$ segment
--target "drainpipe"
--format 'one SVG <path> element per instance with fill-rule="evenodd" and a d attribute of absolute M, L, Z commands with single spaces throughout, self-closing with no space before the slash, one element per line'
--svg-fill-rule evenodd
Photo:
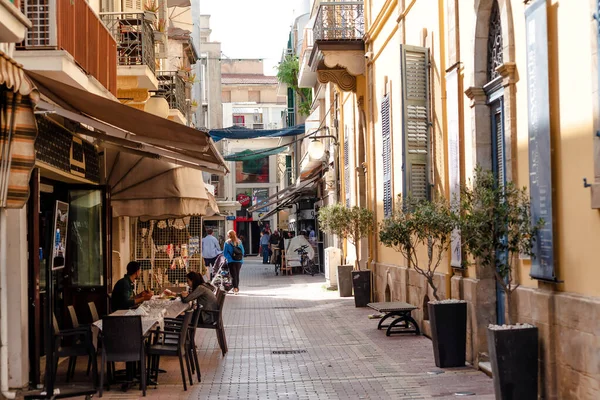
<path fill-rule="evenodd" d="M 5 208 L 0 208 L 0 380 L 1 392 L 4 397 L 8 399 L 15 399 L 17 393 L 9 391 L 8 378 L 8 347 L 7 345 L 8 335 L 7 300 L 8 302 L 7 293 L 7 233 L 6 229 L 7 225 L 7 212 Z"/>

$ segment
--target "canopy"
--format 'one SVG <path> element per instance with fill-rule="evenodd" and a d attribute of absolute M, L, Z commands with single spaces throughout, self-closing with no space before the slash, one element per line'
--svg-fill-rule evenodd
<path fill-rule="evenodd" d="M 240 152 L 234 153 L 224 156 L 225 161 L 247 161 L 264 158 L 265 157 L 282 153 L 282 152 L 287 151 L 287 145 L 269 149 L 253 150 L 244 150 Z"/>
<path fill-rule="evenodd" d="M 263 137 L 281 137 L 301 135 L 305 133 L 305 128 L 304 123 L 296 126 L 279 129 L 266 129 L 256 130 L 248 128 L 236 126 L 220 129 L 214 129 L 209 131 L 210 136 L 216 141 L 223 139 L 251 139 Z"/>
<path fill-rule="evenodd" d="M 30 175 L 35 162 L 35 152 L 34 145 L 37 134 L 37 127 L 33 108 L 39 97 L 37 90 L 33 84 L 25 74 L 20 65 L 0 50 L 0 208 L 22 208 L 27 201 L 29 194 L 29 185 Z"/>
<path fill-rule="evenodd" d="M 124 151 L 138 154 L 142 153 L 180 165 L 217 174 L 225 174 L 228 170 L 222 157 L 207 133 L 151 114 L 65 84 L 27 70 L 27 74 L 42 93 L 58 105 L 41 100 L 37 105 L 38 109 L 54 112 L 64 117 L 95 128 L 87 134 L 113 147 L 117 147 Z"/>
<path fill-rule="evenodd" d="M 106 150 L 105 152 L 107 167 L 107 182 L 111 188 L 111 203 L 114 217 L 122 216 L 139 217 L 150 219 L 175 218 L 219 212 L 215 202 L 212 206 L 202 178 L 202 172 L 198 170 L 179 166 L 175 164 L 122 152 Z"/>

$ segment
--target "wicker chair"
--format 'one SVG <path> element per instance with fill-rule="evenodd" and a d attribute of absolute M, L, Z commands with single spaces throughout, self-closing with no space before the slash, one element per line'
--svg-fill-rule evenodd
<path fill-rule="evenodd" d="M 140 362 L 140 372 L 141 390 L 146 397 L 146 376 L 145 353 L 145 339 L 143 335 L 141 316 L 107 316 L 102 318 L 102 360 L 101 364 L 99 396 L 102 397 L 104 381 L 104 373 L 106 364 L 114 362 Z"/>

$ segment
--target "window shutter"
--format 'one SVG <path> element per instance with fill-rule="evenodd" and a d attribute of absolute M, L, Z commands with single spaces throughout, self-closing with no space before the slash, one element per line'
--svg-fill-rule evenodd
<path fill-rule="evenodd" d="M 415 200 L 424 200 L 429 199 L 429 162 L 431 148 L 430 144 L 429 75 L 429 52 L 428 48 L 401 45 L 401 71 L 403 102 L 403 174 L 403 196 L 411 195 Z"/>
<path fill-rule="evenodd" d="M 493 109 L 493 126 L 492 128 L 494 137 L 493 152 L 494 162 L 493 169 L 500 187 L 504 187 L 506 182 L 506 176 L 505 171 L 506 167 L 505 156 L 504 140 L 503 117 L 503 106 L 502 101 L 500 101 L 497 108 Z"/>
<path fill-rule="evenodd" d="M 344 135 L 344 173 L 345 201 L 346 207 L 350 207 L 351 199 L 350 192 L 351 194 L 350 185 L 351 182 L 350 177 L 350 164 L 349 159 L 350 155 L 349 146 L 349 139 L 348 128 L 346 125 Z"/>
<path fill-rule="evenodd" d="M 388 217 L 392 215 L 393 206 L 392 185 L 391 151 L 391 135 L 390 112 L 390 105 L 389 96 L 387 93 L 383 99 L 381 105 L 382 142 L 382 148 L 383 152 L 382 156 L 383 160 L 383 199 L 384 217 Z"/>
<path fill-rule="evenodd" d="M 143 1 L 141 0 L 125 0 L 124 3 L 124 11 L 127 12 L 140 12 L 144 10 Z"/>

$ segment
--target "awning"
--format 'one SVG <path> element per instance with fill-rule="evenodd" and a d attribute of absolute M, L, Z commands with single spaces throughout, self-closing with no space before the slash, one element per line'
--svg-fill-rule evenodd
<path fill-rule="evenodd" d="M 306 181 L 302 181 L 297 185 L 289 186 L 264 200 L 247 209 L 248 212 L 253 212 L 257 210 L 277 204 L 275 211 L 288 205 L 298 198 L 313 190 L 320 177 L 315 177 Z M 262 220 L 273 214 L 273 209 L 265 216 L 261 217 Z"/>
<path fill-rule="evenodd" d="M 294 126 L 280 129 L 261 129 L 257 130 L 236 126 L 220 129 L 214 129 L 209 131 L 210 136 L 216 141 L 223 139 L 250 139 L 264 137 L 281 137 L 301 135 L 305 133 L 305 128 L 304 124 Z"/>
<path fill-rule="evenodd" d="M 281 146 L 269 149 L 251 150 L 245 150 L 227 155 L 223 157 L 227 161 L 248 161 L 262 158 L 267 157 L 271 155 L 275 155 L 279 154 L 288 150 L 288 146 L 286 145 Z"/>
<path fill-rule="evenodd" d="M 151 114 L 65 84 L 27 70 L 27 74 L 42 93 L 58 105 L 41 100 L 37 105 L 37 109 L 55 112 L 64 117 L 95 128 L 95 131 L 86 133 L 105 143 L 127 152 L 151 154 L 166 161 L 180 165 L 217 174 L 224 174 L 228 172 L 225 162 L 207 133 Z"/>
<path fill-rule="evenodd" d="M 208 199 L 208 205 L 205 216 L 214 216 L 219 214 L 219 208 L 217 204 L 216 200 L 213 194 L 207 191 Z"/>
<path fill-rule="evenodd" d="M 34 145 L 37 134 L 37 127 L 33 108 L 39 97 L 38 91 L 25 74 L 20 65 L 0 50 L 0 208 L 22 208 L 27 201 L 29 194 L 29 185 L 30 175 L 35 162 L 35 152 Z"/>
<path fill-rule="evenodd" d="M 210 204 L 209 195 L 204 185 L 201 171 L 141 156 L 121 152 L 105 150 L 107 166 L 107 182 L 111 188 L 111 201 L 114 217 L 121 216 L 138 217 L 150 219 L 176 218 L 197 215 L 201 216 L 207 214 L 207 209 L 212 208 Z"/>

